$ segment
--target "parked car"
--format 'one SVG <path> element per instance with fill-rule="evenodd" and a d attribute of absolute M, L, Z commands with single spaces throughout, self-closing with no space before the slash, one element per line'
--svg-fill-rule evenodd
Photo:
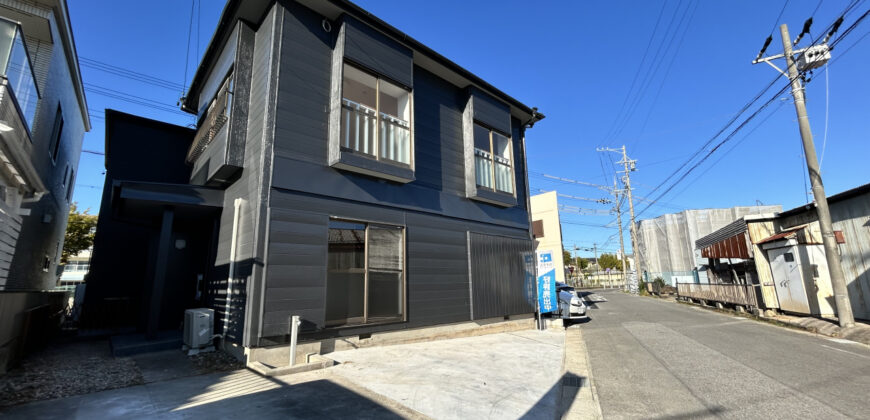
<path fill-rule="evenodd" d="M 559 313 L 562 319 L 579 319 L 586 318 L 587 307 L 583 301 L 576 292 L 574 288 L 564 283 L 556 282 L 556 288 L 559 298 Z"/>

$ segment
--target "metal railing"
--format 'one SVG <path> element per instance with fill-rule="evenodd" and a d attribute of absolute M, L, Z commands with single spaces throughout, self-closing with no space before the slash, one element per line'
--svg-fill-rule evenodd
<path fill-rule="evenodd" d="M 192 163 L 201 155 L 218 134 L 228 120 L 227 111 L 228 102 L 230 97 L 230 92 L 226 84 L 221 89 L 214 101 L 209 108 L 205 119 L 200 126 L 195 136 L 187 155 L 187 162 Z"/>
<path fill-rule="evenodd" d="M 380 160 L 387 160 L 404 164 L 410 166 L 410 123 L 395 116 L 382 112 L 378 113 L 374 108 L 343 98 L 342 103 L 342 121 L 341 146 L 352 151 L 372 156 Z"/>
<path fill-rule="evenodd" d="M 688 283 L 677 283 L 677 291 L 679 296 L 708 301 L 734 304 L 755 307 L 759 307 L 754 285 L 732 284 L 710 284 Z"/>
<path fill-rule="evenodd" d="M 475 147 L 474 153 L 475 157 L 475 168 L 477 185 L 509 194 L 513 193 L 512 171 L 509 160 L 498 156 L 494 156 L 487 151 Z"/>
<path fill-rule="evenodd" d="M 28 130 L 32 130 L 39 98 L 39 93 L 26 44 L 19 23 L 0 18 L 0 37 L 5 38 L 0 40 L 1 49 L 0 54 L 0 69 L 9 89 L 12 93 L 11 97 L 15 98 L 16 105 Z"/>
<path fill-rule="evenodd" d="M 475 159 L 476 181 L 477 185 L 492 189 L 494 188 L 492 176 L 492 158 L 490 153 L 481 149 L 475 148 Z"/>

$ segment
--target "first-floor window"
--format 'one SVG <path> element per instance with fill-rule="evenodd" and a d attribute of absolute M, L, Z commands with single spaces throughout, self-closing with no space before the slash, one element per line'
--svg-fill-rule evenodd
<path fill-rule="evenodd" d="M 402 321 L 405 313 L 404 245 L 404 227 L 333 219 L 329 224 L 326 317 L 326 327 L 333 327 L 346 325 Z"/>
<path fill-rule="evenodd" d="M 510 138 L 476 123 L 473 132 L 474 140 L 476 186 L 504 193 L 513 194 L 513 178 L 511 144 Z"/>

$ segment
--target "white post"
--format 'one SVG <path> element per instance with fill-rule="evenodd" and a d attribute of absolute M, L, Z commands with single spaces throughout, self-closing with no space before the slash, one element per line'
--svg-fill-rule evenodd
<path fill-rule="evenodd" d="M 290 334 L 290 353 L 289 366 L 294 366 L 296 359 L 296 352 L 297 342 L 298 328 L 301 323 L 299 315 L 292 315 L 290 321 L 290 325 L 291 329 Z"/>

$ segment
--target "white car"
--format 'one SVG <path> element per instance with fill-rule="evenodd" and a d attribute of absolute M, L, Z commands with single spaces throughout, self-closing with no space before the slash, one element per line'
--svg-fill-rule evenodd
<path fill-rule="evenodd" d="M 576 293 L 574 288 L 566 284 L 557 282 L 556 284 L 556 288 L 559 298 L 559 312 L 562 319 L 582 319 L 587 317 L 587 308 L 584 302 Z"/>

